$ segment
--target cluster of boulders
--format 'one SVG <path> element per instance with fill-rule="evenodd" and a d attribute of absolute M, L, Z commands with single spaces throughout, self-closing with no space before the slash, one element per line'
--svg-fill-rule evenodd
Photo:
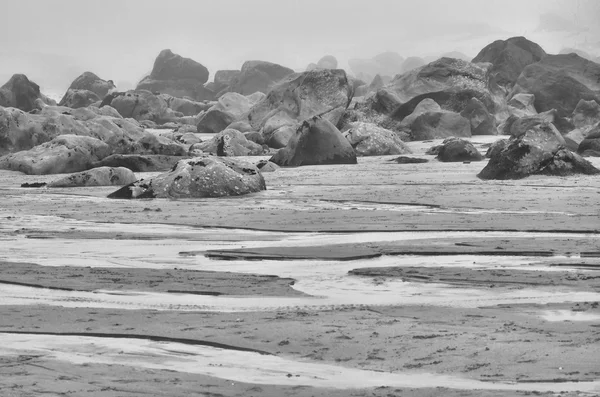
<path fill-rule="evenodd" d="M 127 184 L 113 197 L 210 197 L 254 192 L 265 188 L 261 173 L 275 170 L 279 166 L 334 164 L 355 164 L 360 156 L 397 155 L 410 154 L 406 141 L 445 140 L 429 152 L 442 162 L 468 162 L 484 160 L 482 155 L 467 139 L 474 135 L 510 135 L 488 149 L 489 162 L 478 176 L 485 179 L 521 178 L 533 174 L 594 174 L 597 170 L 581 156 L 600 156 L 600 65 L 573 53 L 549 55 L 538 45 L 520 36 L 488 44 L 471 62 L 458 52 L 429 61 L 388 52 L 366 60 L 349 60 L 354 77 L 339 69 L 337 58 L 328 54 L 301 72 L 267 61 L 246 61 L 239 70 L 218 70 L 209 83 L 209 70 L 199 62 L 164 49 L 156 58 L 151 73 L 142 79 L 134 90 L 120 92 L 113 82 L 86 71 L 74 80 L 58 105 L 40 92 L 40 87 L 23 75 L 14 75 L 0 90 L 0 168 L 32 174 L 76 173 L 49 186 Z M 132 181 L 133 176 L 124 172 L 170 171 L 150 180 Z M 270 161 L 252 166 L 230 157 L 270 155 Z M 402 156 L 396 162 L 412 164 L 421 160 Z"/>

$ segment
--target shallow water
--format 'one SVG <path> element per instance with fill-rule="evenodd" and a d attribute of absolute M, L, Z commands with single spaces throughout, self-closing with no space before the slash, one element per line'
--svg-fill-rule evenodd
<path fill-rule="evenodd" d="M 371 371 L 317 363 L 297 361 L 282 357 L 202 346 L 137 339 L 14 334 L 1 334 L 4 343 L 0 346 L 0 355 L 36 354 L 46 358 L 80 364 L 100 364 L 133 366 L 142 368 L 200 374 L 245 383 L 347 389 L 381 387 L 430 388 L 441 387 L 468 390 L 516 390 L 545 392 L 550 391 L 576 391 L 591 392 L 600 391 L 600 382 L 519 383 L 484 382 L 468 378 L 427 373 L 392 373 Z"/>

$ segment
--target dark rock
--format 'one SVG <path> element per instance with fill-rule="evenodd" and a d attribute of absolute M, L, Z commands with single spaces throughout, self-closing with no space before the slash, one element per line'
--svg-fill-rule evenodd
<path fill-rule="evenodd" d="M 410 135 L 411 139 L 417 141 L 441 138 L 454 137 L 471 137 L 471 125 L 469 121 L 458 113 L 447 111 L 432 111 L 425 112 L 416 117 L 410 126 Z"/>
<path fill-rule="evenodd" d="M 443 141 L 442 145 L 438 148 L 437 155 L 437 160 L 444 162 L 464 162 L 479 161 L 483 160 L 483 157 L 479 151 L 475 148 L 471 142 L 458 138 L 451 137 Z"/>
<path fill-rule="evenodd" d="M 506 40 L 498 40 L 486 46 L 480 52 L 472 61 L 473 63 L 488 62 L 493 65 L 491 72 L 495 77 L 496 83 L 506 86 L 512 86 L 516 82 L 524 68 L 529 65 L 538 62 L 548 54 L 537 44 L 528 40 L 524 37 L 513 37 Z"/>
<path fill-rule="evenodd" d="M 594 100 L 588 101 L 581 99 L 574 110 L 571 118 L 574 126 L 579 129 L 585 127 L 594 125 L 600 122 L 600 106 L 597 101 Z"/>
<path fill-rule="evenodd" d="M 208 69 L 201 64 L 189 58 L 185 58 L 179 55 L 174 54 L 171 50 L 167 49 L 160 52 L 155 61 L 150 77 L 155 80 L 186 80 L 188 79 L 195 80 L 202 84 L 207 83 L 209 75 Z"/>
<path fill-rule="evenodd" d="M 508 121 L 504 128 L 506 133 L 512 136 L 519 136 L 523 134 L 528 130 L 534 127 L 534 126 L 546 123 L 554 123 L 556 119 L 556 112 L 554 109 L 547 112 L 541 113 L 531 116 L 527 116 L 519 118 L 513 118 Z"/>
<path fill-rule="evenodd" d="M 421 158 L 416 158 L 404 156 L 399 156 L 399 157 L 392 160 L 393 161 L 399 164 L 414 164 L 425 163 L 429 162 L 429 160 Z"/>
<path fill-rule="evenodd" d="M 39 107 L 35 102 L 39 99 L 43 104 L 50 105 L 56 105 L 56 103 L 42 94 L 38 85 L 31 81 L 24 74 L 14 74 L 0 89 L 0 106 L 5 107 L 13 107 L 28 112 Z"/>
<path fill-rule="evenodd" d="M 271 87 L 288 75 L 293 74 L 294 70 L 273 63 L 262 61 L 247 61 L 242 66 L 240 74 L 232 80 L 227 90 L 230 92 L 236 92 L 244 95 L 248 95 L 257 92 L 267 93 Z"/>
<path fill-rule="evenodd" d="M 72 187 L 95 186 L 123 186 L 135 182 L 137 179 L 131 170 L 123 167 L 114 168 L 110 167 L 99 167 L 66 176 L 48 183 L 47 187 Z"/>
<path fill-rule="evenodd" d="M 287 146 L 289 142 L 296 133 L 297 127 L 285 125 L 272 132 L 269 136 L 268 141 L 266 141 L 268 146 L 272 148 L 279 149 Z"/>
<path fill-rule="evenodd" d="M 551 123 L 543 123 L 532 127 L 520 136 L 511 138 L 503 150 L 495 152 L 486 166 L 477 176 L 482 179 L 520 179 L 535 174 L 558 175 L 562 176 L 574 174 L 596 174 L 600 172 L 584 159 L 565 148 L 565 142 L 561 135 Z"/>
<path fill-rule="evenodd" d="M 567 117 L 571 115 L 577 106 L 580 100 L 594 100 L 600 103 L 600 65 L 573 54 L 567 55 L 548 55 L 538 62 L 527 66 L 520 75 L 512 95 L 523 92 L 535 94 L 535 106 L 538 112 L 544 112 L 555 108 L 559 117 Z"/>
<path fill-rule="evenodd" d="M 217 108 L 212 108 L 200 116 L 199 122 L 197 126 L 197 133 L 218 133 L 224 130 L 232 123 L 236 120 L 235 116 L 228 112 L 221 110 Z"/>
<path fill-rule="evenodd" d="M 589 134 L 586 138 L 581 141 L 577 150 L 577 153 L 587 156 L 600 157 L 600 126 L 596 126 Z"/>
<path fill-rule="evenodd" d="M 494 142 L 488 149 L 485 156 L 486 158 L 490 158 L 495 156 L 499 154 L 501 151 L 505 149 L 509 142 L 509 140 L 507 139 L 501 139 L 499 140 Z"/>
<path fill-rule="evenodd" d="M 265 181 L 257 167 L 251 164 L 227 158 L 208 156 L 179 161 L 175 167 L 169 172 L 146 180 L 142 179 L 124 187 L 109 195 L 109 198 L 135 199 L 144 198 L 194 198 L 236 196 L 266 190 Z"/>
<path fill-rule="evenodd" d="M 91 168 L 104 167 L 124 167 L 129 169 L 134 172 L 154 172 L 167 171 L 173 168 L 182 158 L 181 156 L 153 155 L 147 155 L 131 154 L 127 155 L 121 154 L 113 154 L 97 162 L 91 164 Z"/>
<path fill-rule="evenodd" d="M 489 112 L 483 103 L 476 98 L 472 98 L 467 104 L 464 110 L 459 114 L 471 122 L 471 135 L 497 135 L 497 130 L 496 121 L 493 115 L 489 113 Z"/>
<path fill-rule="evenodd" d="M 256 165 L 258 169 L 259 169 L 261 173 L 269 172 L 273 172 L 280 168 L 279 166 L 272 162 L 267 160 L 260 160 Z"/>
<path fill-rule="evenodd" d="M 285 148 L 280 149 L 270 160 L 276 164 L 282 166 L 294 166 L 313 165 L 336 164 L 356 164 L 357 162 L 355 151 L 337 128 L 329 121 L 320 117 L 316 116 L 303 123 Z"/>
<path fill-rule="evenodd" d="M 132 118 L 140 121 L 145 120 L 149 120 L 158 124 L 162 124 L 174 120 L 176 117 L 168 106 L 165 100 L 154 94 L 149 91 L 143 90 L 136 90 L 122 93 L 115 93 L 107 95 L 102 102 L 101 106 L 109 105 L 116 109 L 124 118 Z"/>

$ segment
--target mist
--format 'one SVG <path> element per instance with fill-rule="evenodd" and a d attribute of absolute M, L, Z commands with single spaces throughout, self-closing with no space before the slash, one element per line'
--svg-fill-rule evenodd
<path fill-rule="evenodd" d="M 600 14 L 600 2 L 593 0 L 566 1 L 528 0 L 423 0 L 419 1 L 391 0 L 221 0 L 217 1 L 191 0 L 110 0 L 94 3 L 77 0 L 58 0 L 54 2 L 31 0 L 3 4 L 4 21 L 0 26 L 0 85 L 15 73 L 23 73 L 40 85 L 43 91 L 64 91 L 73 79 L 88 69 L 103 78 L 114 80 L 119 88 L 131 88 L 150 71 L 157 53 L 166 48 L 204 64 L 212 75 L 219 69 L 239 69 L 245 60 L 256 59 L 275 62 L 296 70 L 305 70 L 306 66 L 327 54 L 335 55 L 341 68 L 348 69 L 348 59 L 369 58 L 386 51 L 394 51 L 403 56 L 437 57 L 446 52 L 459 51 L 472 58 L 486 45 L 495 40 L 521 35 L 539 44 L 549 53 L 556 53 L 566 47 L 584 51 L 594 57 L 600 56 L 600 31 L 597 21 Z"/>

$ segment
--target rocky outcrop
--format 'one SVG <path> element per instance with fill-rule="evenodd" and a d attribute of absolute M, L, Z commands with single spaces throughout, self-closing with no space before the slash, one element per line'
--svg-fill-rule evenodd
<path fill-rule="evenodd" d="M 533 127 L 520 136 L 511 138 L 503 150 L 493 153 L 488 164 L 477 176 L 482 179 L 520 179 L 535 174 L 556 175 L 563 176 L 575 174 L 598 174 L 600 171 L 594 167 L 587 161 L 578 155 L 573 153 L 566 148 L 564 140 L 556 128 L 550 123 L 543 123 Z"/>
<path fill-rule="evenodd" d="M 61 135 L 48 142 L 44 143 L 26 151 L 22 151 L 4 156 L 0 158 L 0 169 L 4 169 L 22 172 L 31 175 L 40 175 L 77 172 L 89 169 L 92 162 L 94 162 L 109 155 L 111 150 L 107 144 L 98 139 L 86 136 L 66 135 Z"/>
<path fill-rule="evenodd" d="M 135 199 L 146 198 L 195 198 L 237 196 L 259 191 L 266 190 L 265 181 L 257 167 L 251 164 L 236 160 L 221 157 L 205 156 L 179 161 L 175 167 L 169 172 L 146 180 L 142 179 L 120 189 L 108 196 L 110 198 Z"/>
<path fill-rule="evenodd" d="M 600 103 L 600 65 L 573 54 L 565 55 L 548 55 L 538 62 L 530 65 L 525 68 L 519 77 L 512 93 L 513 95 L 524 92 L 535 95 L 535 107 L 539 113 L 556 108 L 558 116 L 567 117 L 571 115 L 577 106 L 580 100 L 594 100 Z"/>
<path fill-rule="evenodd" d="M 359 122 L 350 123 L 350 129 L 343 134 L 354 149 L 358 156 L 372 156 L 385 155 L 406 154 L 411 152 L 407 145 L 403 142 L 398 134 L 392 131 L 381 128 L 374 124 Z"/>
<path fill-rule="evenodd" d="M 277 165 L 284 166 L 321 165 L 328 164 L 356 164 L 357 160 L 355 152 L 351 145 L 337 128 L 329 121 L 320 117 L 316 116 L 303 122 L 286 147 L 279 150 L 270 160 Z"/>
<path fill-rule="evenodd" d="M 160 52 L 155 61 L 151 74 L 140 81 L 135 90 L 145 90 L 162 93 L 177 97 L 189 97 L 197 101 L 214 99 L 214 93 L 203 86 L 208 80 L 209 74 L 208 69 L 201 64 L 189 58 L 185 58 L 167 49 Z"/>
<path fill-rule="evenodd" d="M 437 154 L 436 158 L 440 161 L 445 162 L 464 162 L 479 161 L 483 160 L 483 157 L 479 151 L 475 148 L 471 142 L 463 139 L 453 137 L 444 140 L 441 146 L 437 150 Z"/>
<path fill-rule="evenodd" d="M 519 77 L 524 68 L 529 65 L 538 62 L 548 54 L 537 44 L 528 40 L 524 37 L 513 37 L 506 40 L 498 40 L 484 47 L 476 57 L 471 61 L 474 63 L 488 62 L 493 65 L 491 73 L 498 84 L 512 87 Z"/>
<path fill-rule="evenodd" d="M 203 152 L 218 156 L 224 156 L 228 157 L 237 156 L 244 156 L 263 155 L 263 147 L 256 143 L 248 140 L 241 132 L 231 129 L 226 129 L 217 134 L 212 138 L 196 145 L 195 148 L 202 150 Z"/>
<path fill-rule="evenodd" d="M 28 79 L 24 74 L 14 74 L 0 89 L 0 106 L 17 108 L 26 112 L 39 108 L 39 103 L 47 105 L 57 105 L 54 101 L 48 98 L 40 92 L 40 87 L 36 84 Z"/>
<path fill-rule="evenodd" d="M 273 86 L 287 76 L 295 72 L 291 69 L 287 68 L 277 64 L 263 61 L 248 61 L 243 64 L 239 75 L 233 79 L 226 90 L 229 92 L 236 92 L 244 95 L 248 95 L 257 92 L 267 93 Z"/>
<path fill-rule="evenodd" d="M 137 179 L 134 174 L 130 169 L 121 167 L 117 168 L 107 167 L 101 167 L 97 168 L 93 168 L 89 170 L 72 174 L 48 183 L 47 187 L 69 187 L 112 186 L 123 186 L 135 182 Z"/>
<path fill-rule="evenodd" d="M 340 119 L 352 98 L 352 89 L 349 84 L 346 74 L 343 70 L 335 69 L 323 69 L 290 75 L 270 90 L 266 97 L 252 107 L 247 118 L 254 129 L 262 132 L 267 142 L 276 130 L 284 126 L 292 126 L 296 128 L 302 121 L 317 115 L 327 119 L 335 125 Z"/>

